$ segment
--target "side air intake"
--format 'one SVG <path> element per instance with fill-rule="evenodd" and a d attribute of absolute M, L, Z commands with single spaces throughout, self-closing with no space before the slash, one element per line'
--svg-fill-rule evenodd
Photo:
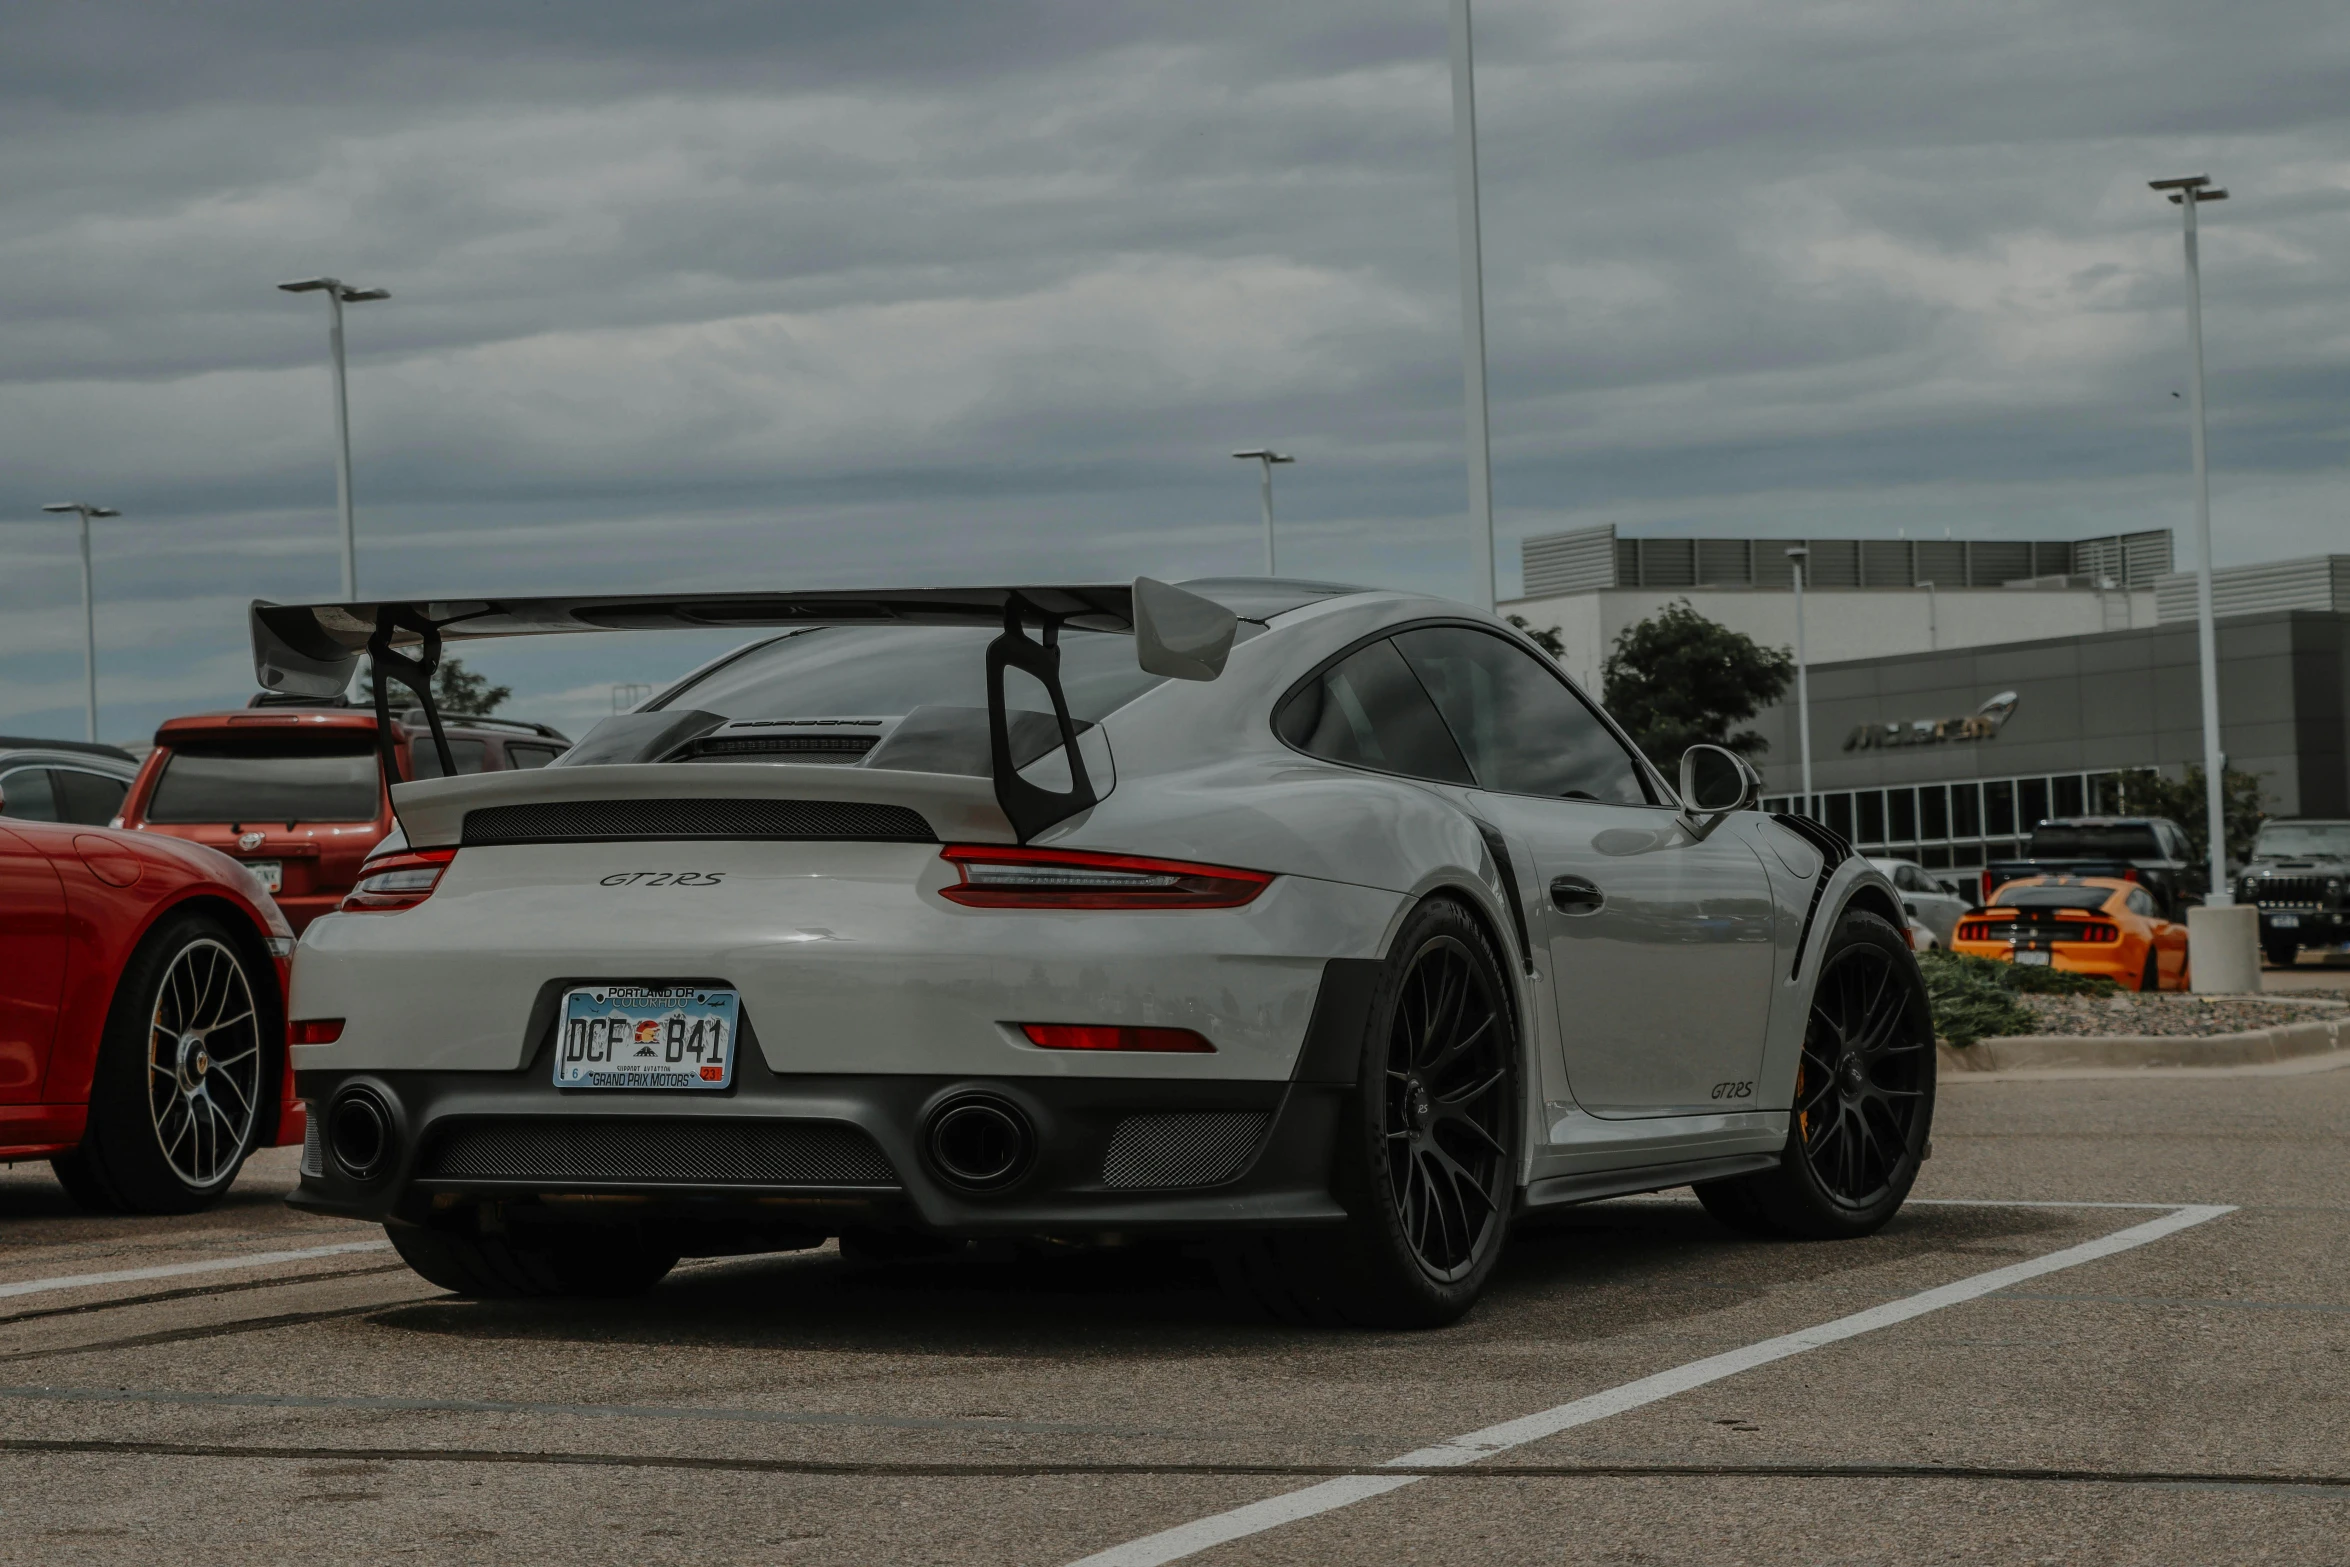
<path fill-rule="evenodd" d="M 1121 1189 L 1202 1187 L 1219 1184 L 1239 1174 L 1254 1153 L 1269 1117 L 1263 1112 L 1177 1112 L 1127 1116 L 1118 1123 L 1104 1158 L 1102 1177 L 1104 1186 Z"/>
<path fill-rule="evenodd" d="M 881 803 L 774 799 L 692 799 L 688 798 L 537 802 L 481 808 L 465 813 L 460 843 L 466 847 L 551 843 L 687 840 L 808 840 L 928 843 L 938 841 L 924 816 L 909 807 Z"/>

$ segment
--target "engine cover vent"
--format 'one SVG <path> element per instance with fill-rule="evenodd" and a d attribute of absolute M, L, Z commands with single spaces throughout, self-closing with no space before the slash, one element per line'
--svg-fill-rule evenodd
<path fill-rule="evenodd" d="M 460 842 L 466 847 L 553 843 L 684 840 L 832 840 L 930 843 L 937 840 L 924 816 L 909 807 L 881 803 L 775 799 L 688 798 L 542 802 L 486 807 L 466 812 Z"/>
<path fill-rule="evenodd" d="M 873 1139 L 858 1126 L 826 1121 L 760 1121 L 711 1117 L 675 1120 L 535 1116 L 460 1121 L 435 1138 L 420 1161 L 417 1174 L 424 1179 L 481 1179 L 630 1184 L 707 1184 L 895 1187 L 897 1174 Z"/>
<path fill-rule="evenodd" d="M 1220 1184 L 1241 1172 L 1256 1148 L 1270 1116 L 1260 1111 L 1226 1112 L 1160 1112 L 1126 1117 L 1118 1123 L 1104 1158 L 1102 1178 L 1105 1186 L 1122 1189 L 1199 1187 Z"/>

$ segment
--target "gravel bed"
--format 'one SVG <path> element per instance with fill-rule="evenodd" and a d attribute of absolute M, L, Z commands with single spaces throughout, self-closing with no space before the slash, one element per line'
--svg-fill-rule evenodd
<path fill-rule="evenodd" d="M 2342 1010 L 2344 1002 L 2328 997 L 2205 998 L 2176 992 L 2146 996 L 2125 992 L 2108 997 L 2027 995 L 2016 998 L 2039 1020 L 2036 1032 L 2047 1035 L 2076 1036 L 2139 1035 L 2169 1037 L 2196 1037 L 2249 1031 L 2287 1024 L 2322 1020 Z"/>

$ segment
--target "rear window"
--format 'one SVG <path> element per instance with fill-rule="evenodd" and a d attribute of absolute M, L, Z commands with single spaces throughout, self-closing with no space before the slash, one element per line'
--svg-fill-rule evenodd
<path fill-rule="evenodd" d="M 240 735 L 175 742 L 145 810 L 146 821 L 162 824 L 262 821 L 319 822 L 371 821 L 378 815 L 380 787 L 372 732 L 355 730 L 325 733 Z"/>
<path fill-rule="evenodd" d="M 2030 842 L 2030 858 L 2063 858 L 2157 859 L 2166 857 L 2151 825 L 2058 825 L 2036 827 Z"/>
<path fill-rule="evenodd" d="M 710 712 L 731 720 L 901 716 L 920 706 L 985 708 L 985 650 L 998 633 L 985 627 L 823 627 L 790 635 L 723 664 L 664 696 L 654 708 Z M 1139 669 L 1132 636 L 1065 630 L 1060 637 L 1062 683 L 1074 720 L 1095 723 L 1160 684 L 1164 678 Z M 1042 709 L 1049 704 L 1033 684 L 1016 675 L 1006 682 L 1009 707 Z"/>
<path fill-rule="evenodd" d="M 2111 887 L 2027 885 L 2002 888 L 1994 899 L 1996 905 L 2017 908 L 2102 910 L 2115 891 Z"/>
<path fill-rule="evenodd" d="M 410 734 L 410 765 L 412 780 L 442 777 L 437 751 L 428 729 Z M 451 739 L 449 745 L 459 775 L 480 773 L 486 769 L 486 742 L 478 739 Z"/>

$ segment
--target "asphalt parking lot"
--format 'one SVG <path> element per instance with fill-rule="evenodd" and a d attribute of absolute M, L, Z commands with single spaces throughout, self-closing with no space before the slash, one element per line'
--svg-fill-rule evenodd
<path fill-rule="evenodd" d="M 438 1294 L 375 1247 L 376 1233 L 283 1209 L 294 1149 L 257 1159 L 229 1205 L 184 1221 L 79 1216 L 38 1165 L 0 1177 L 0 1473 L 7 1475 L 0 1561 L 835 1563 L 1287 1562 L 2339 1562 L 2350 1517 L 2350 1158 L 2350 1070 L 1965 1081 L 1946 1086 L 1922 1201 L 1876 1239 L 1837 1246 L 1740 1241 L 1674 1196 L 1593 1206 L 1519 1239 L 1491 1298 L 1459 1328 L 1425 1335 L 1297 1332 L 1236 1316 L 1194 1262 L 1143 1252 L 851 1268 L 831 1252 L 689 1264 L 649 1298 L 621 1304 L 466 1303 Z"/>

